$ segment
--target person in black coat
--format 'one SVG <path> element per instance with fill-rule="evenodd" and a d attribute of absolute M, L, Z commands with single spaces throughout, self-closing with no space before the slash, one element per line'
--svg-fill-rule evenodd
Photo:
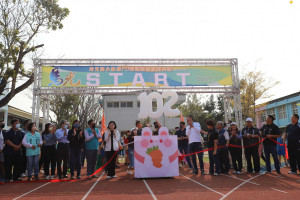
<path fill-rule="evenodd" d="M 264 126 L 260 129 L 262 137 L 265 138 L 266 138 L 263 142 L 265 155 L 266 159 L 266 164 L 267 168 L 266 173 L 270 173 L 271 172 L 271 168 L 270 155 L 271 154 L 274 160 L 276 172 L 279 174 L 281 174 L 280 169 L 279 162 L 277 154 L 277 145 L 275 142 L 279 136 L 280 138 L 281 136 L 278 128 L 279 127 L 272 122 L 275 120 L 274 116 L 270 115 L 268 115 L 267 119 L 267 123 L 263 125 Z"/>
<path fill-rule="evenodd" d="M 85 138 L 83 132 L 84 131 L 80 129 L 79 121 L 77 120 L 75 120 L 72 125 L 72 129 L 69 130 L 67 138 L 69 140 L 70 156 L 70 165 L 71 179 L 74 179 L 74 171 L 76 168 L 77 172 L 77 179 L 81 179 L 81 152 L 83 143 Z"/>

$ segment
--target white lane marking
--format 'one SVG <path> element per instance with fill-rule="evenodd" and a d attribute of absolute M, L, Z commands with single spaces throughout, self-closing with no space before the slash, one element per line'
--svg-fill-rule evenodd
<path fill-rule="evenodd" d="M 87 197 L 91 192 L 100 180 L 104 174 L 105 172 L 102 173 L 102 174 L 93 185 L 90 189 L 85 195 L 82 199 L 83 200 L 85 200 Z"/>
<path fill-rule="evenodd" d="M 155 195 L 147 183 L 145 179 L 143 179 L 143 181 L 151 195 L 154 200 L 158 200 L 157 199 Z"/>
<path fill-rule="evenodd" d="M 225 195 L 211 188 L 196 181 L 192 179 L 181 174 L 180 175 L 193 182 L 197 184 L 203 186 L 201 187 L 205 187 L 205 188 L 214 192 L 222 196 L 223 196 Z"/>
<path fill-rule="evenodd" d="M 49 183 L 46 183 L 28 192 L 23 194 L 23 195 L 20 196 L 13 199 L 14 200 L 16 200 L 29 194 L 47 185 L 51 183 L 52 182 L 47 182 Z"/>
<path fill-rule="evenodd" d="M 221 175 L 229 177 L 239 180 L 244 181 L 246 181 L 246 180 L 232 176 L 224 174 Z M 260 184 L 253 182 L 249 181 L 248 183 L 250 183 L 256 185 L 260 185 Z"/>
<path fill-rule="evenodd" d="M 249 182 L 251 181 L 249 180 L 251 180 L 264 174 L 259 174 L 245 181 L 236 187 L 234 188 L 226 194 L 224 195 L 223 196 L 220 200 L 223 200 L 224 199 L 229 195 L 240 187 Z"/>
<path fill-rule="evenodd" d="M 276 176 L 276 174 L 274 177 L 283 179 L 285 177 L 280 176 Z"/>
<path fill-rule="evenodd" d="M 284 193 L 289 193 L 281 190 L 279 190 L 275 188 L 270 188 L 273 190 Z"/>

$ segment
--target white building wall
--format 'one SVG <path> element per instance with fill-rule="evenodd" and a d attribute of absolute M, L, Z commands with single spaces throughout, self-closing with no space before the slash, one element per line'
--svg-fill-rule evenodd
<path fill-rule="evenodd" d="M 117 129 L 120 131 L 124 131 L 129 130 L 135 127 L 135 123 L 138 118 L 138 114 L 140 110 L 138 106 L 138 104 L 137 95 L 105 95 L 104 97 L 103 95 L 104 103 L 104 108 L 106 123 L 107 124 L 111 121 L 115 121 L 117 125 Z M 171 118 L 165 117 L 165 119 L 162 115 L 162 117 L 158 119 L 162 126 L 165 126 L 169 128 L 169 130 L 174 130 L 174 128 L 179 126 L 180 118 Z M 131 108 L 124 107 L 123 109 L 122 107 L 116 108 L 112 107 L 112 108 L 107 107 L 107 102 L 133 102 L 133 107 Z M 184 103 L 186 99 L 186 95 L 179 95 L 179 99 L 177 103 L 177 105 Z M 154 120 L 153 118 L 151 124 L 153 125 Z"/>

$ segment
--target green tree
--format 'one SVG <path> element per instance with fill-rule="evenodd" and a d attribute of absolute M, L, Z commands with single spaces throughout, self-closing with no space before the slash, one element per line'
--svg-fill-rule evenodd
<path fill-rule="evenodd" d="M 34 39 L 39 33 L 53 30 L 62 29 L 63 27 L 62 21 L 68 16 L 69 12 L 68 8 L 61 8 L 58 4 L 58 0 L 0 0 L 0 79 L 0 94 L 3 95 L 4 90 L 8 90 L 4 98 L 0 100 L 0 107 L 5 106 L 14 96 L 28 87 L 34 82 L 34 73 L 24 65 L 24 59 L 28 58 L 41 47 L 43 47 L 43 44 L 35 44 Z M 23 84 L 17 84 L 18 79 L 24 80 Z M 9 84 L 11 85 L 7 88 L 5 87 Z"/>
<path fill-rule="evenodd" d="M 187 96 L 187 101 L 179 107 L 180 110 L 184 116 L 189 116 L 189 115 L 193 116 L 194 120 L 200 123 L 202 127 L 206 127 L 206 120 L 223 121 L 224 119 L 224 110 L 223 99 L 223 95 L 219 95 L 217 96 L 217 100 L 216 102 L 215 97 L 213 94 L 203 103 L 200 101 L 201 95 L 199 99 L 197 95 L 198 94 L 192 94 Z"/>
<path fill-rule="evenodd" d="M 103 112 L 102 114 L 102 109 L 99 102 L 101 96 L 100 95 L 96 95 L 90 94 L 92 95 L 59 95 L 51 96 L 50 99 L 50 110 L 55 114 L 57 123 L 58 123 L 62 120 L 66 120 L 71 122 L 77 119 L 79 120 L 83 128 L 87 127 L 87 124 L 88 120 L 93 119 L 96 123 L 100 124 L 99 123 L 102 118 Z"/>

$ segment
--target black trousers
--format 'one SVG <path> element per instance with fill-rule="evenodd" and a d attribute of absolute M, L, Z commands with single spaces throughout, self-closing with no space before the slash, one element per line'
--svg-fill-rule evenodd
<path fill-rule="evenodd" d="M 41 150 L 41 156 L 39 160 L 39 168 L 41 171 L 43 165 L 45 168 L 45 147 L 46 146 L 42 145 Z"/>
<path fill-rule="evenodd" d="M 115 174 L 115 168 L 116 158 L 117 156 L 115 155 L 114 158 L 113 155 L 116 153 L 114 152 L 116 151 L 107 151 L 105 152 L 106 154 L 106 158 L 108 163 L 109 161 L 112 157 L 113 157 L 113 159 L 111 161 L 107 166 L 107 172 L 108 170 L 107 176 L 114 176 Z"/>
<path fill-rule="evenodd" d="M 57 160 L 57 151 L 55 145 L 50 145 L 52 146 L 44 146 L 44 153 L 42 155 L 44 162 L 44 171 L 46 176 L 50 175 L 49 174 L 49 166 L 51 162 L 51 175 L 55 175 L 55 172 Z"/>
<path fill-rule="evenodd" d="M 230 152 L 232 159 L 232 163 L 235 171 L 240 171 L 240 173 L 243 167 L 242 164 L 242 149 L 238 148 L 230 148 Z"/>
<path fill-rule="evenodd" d="M 224 147 L 219 149 L 219 154 L 220 168 L 220 172 L 223 173 L 228 173 L 229 169 L 229 164 L 228 149 L 227 147 Z"/>
<path fill-rule="evenodd" d="M 69 158 L 69 144 L 67 143 L 58 143 L 57 150 L 58 159 L 57 162 L 57 173 L 59 177 L 65 176 L 67 173 Z M 61 167 L 62 161 L 63 163 L 63 171 L 62 173 Z"/>
<path fill-rule="evenodd" d="M 289 145 L 288 148 L 288 152 L 290 164 L 291 171 L 296 172 L 297 172 L 297 166 L 299 171 L 300 171 L 300 150 L 297 150 L 297 147 L 294 145 Z"/>
<path fill-rule="evenodd" d="M 21 147 L 22 151 L 22 159 L 21 170 L 21 174 L 26 172 L 27 168 L 27 162 L 26 151 L 26 147 L 23 146 Z"/>
<path fill-rule="evenodd" d="M 252 160 L 253 158 L 254 170 L 254 171 L 258 173 L 260 170 L 260 159 L 258 151 L 258 146 L 252 146 L 254 147 L 245 148 L 245 155 L 247 162 L 247 172 L 253 172 L 253 169 Z"/>
<path fill-rule="evenodd" d="M 13 180 L 15 181 L 19 179 L 17 178 L 20 178 L 22 167 L 22 155 L 20 154 L 14 155 L 10 155 L 4 154 L 5 175 L 5 179 L 8 180 L 14 179 Z M 13 176 L 12 173 L 12 167 L 13 169 Z"/>

